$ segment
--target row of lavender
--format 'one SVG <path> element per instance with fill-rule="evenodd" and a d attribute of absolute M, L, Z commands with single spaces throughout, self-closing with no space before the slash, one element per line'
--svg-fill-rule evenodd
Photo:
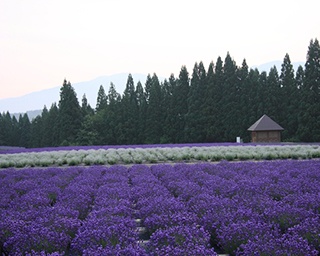
<path fill-rule="evenodd" d="M 161 255 L 165 252 L 181 255 L 182 252 L 194 252 L 199 255 L 216 255 L 213 249 L 209 249 L 209 234 L 192 223 L 192 227 L 184 226 L 182 235 L 189 240 L 175 243 L 172 237 L 173 244 L 164 241 L 167 237 L 163 230 L 154 230 L 152 237 L 144 231 L 145 227 L 141 225 L 146 219 L 141 217 L 148 215 L 148 211 L 154 210 L 148 205 L 148 200 L 152 198 L 159 200 L 170 200 L 179 204 L 170 194 L 151 173 L 149 168 L 145 166 L 133 167 L 129 170 L 122 166 L 114 166 L 109 168 L 103 167 L 75 167 L 71 168 L 25 169 L 20 170 L 8 169 L 0 172 L 0 191 L 3 196 L 0 200 L 0 253 L 6 255 L 39 255 L 43 253 L 54 255 Z M 158 207 L 157 212 L 169 211 Z M 190 241 L 189 233 L 193 232 L 194 236 Z M 149 242 L 146 246 L 143 246 L 146 237 Z M 150 183 L 153 178 L 154 186 Z M 169 229 L 167 233 L 173 235 Z"/>
<path fill-rule="evenodd" d="M 80 146 L 64 146 L 54 147 L 32 148 L 17 147 L 5 146 L 0 146 L 0 154 L 8 154 L 28 152 L 28 153 L 33 152 L 56 151 L 84 150 L 96 150 L 103 149 L 108 150 L 106 149 L 132 148 L 130 149 L 139 148 L 155 148 L 178 147 L 201 147 L 224 146 L 233 146 L 250 145 L 254 146 L 259 144 L 252 143 L 248 144 L 238 143 L 233 143 L 229 142 L 229 143 L 223 142 L 225 143 L 196 143 L 174 144 L 148 144 L 126 145 L 102 145 Z M 273 145 L 286 145 L 284 144 L 278 143 Z M 316 145 L 318 144 L 313 144 Z"/>
<path fill-rule="evenodd" d="M 103 166 L 36 169 L 8 169 L 0 171 L 0 252 L 4 255 L 40 255 L 44 252 L 53 255 L 214 255 L 218 252 L 233 255 L 318 255 L 320 250 L 320 160 L 295 161 L 283 160 L 282 161 L 199 164 L 154 165 L 150 167 L 143 165 L 135 165 L 129 168 L 116 165 L 108 168 Z"/>
<path fill-rule="evenodd" d="M 199 222 L 211 235 L 211 245 L 221 251 L 234 255 L 318 255 L 320 247 L 320 220 L 319 216 L 320 210 L 320 161 L 290 161 L 283 161 L 254 163 L 250 162 L 234 163 L 224 163 L 214 166 L 207 164 L 201 164 L 193 166 L 179 165 L 172 167 L 159 165 L 152 167 L 152 171 L 169 190 L 175 196 L 197 215 Z"/>
<path fill-rule="evenodd" d="M 158 147 L 134 148 L 128 147 L 129 148 L 90 149 L 88 150 L 82 149 L 30 152 L 10 154 L 0 154 L 0 168 L 16 167 L 16 168 L 40 166 L 40 167 L 53 166 L 62 166 L 66 165 L 70 166 L 81 165 L 103 165 L 126 164 L 134 164 L 149 163 L 197 161 L 244 160 L 248 160 L 252 159 L 259 160 L 263 160 L 286 159 L 290 158 L 295 159 L 303 159 L 320 158 L 320 145 L 281 145 L 233 146 L 185 146 L 179 147 L 175 146 L 171 147 Z"/>

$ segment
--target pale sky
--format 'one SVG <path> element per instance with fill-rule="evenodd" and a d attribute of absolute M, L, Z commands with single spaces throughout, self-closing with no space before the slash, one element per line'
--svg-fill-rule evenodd
<path fill-rule="evenodd" d="M 28 93 L 62 85 L 65 78 L 72 83 L 90 80 L 100 76 L 128 72 L 133 73 L 154 74 L 168 78 L 172 72 L 177 78 L 183 64 L 191 74 L 195 62 L 203 61 L 206 68 L 220 56 L 224 59 L 228 51 L 239 67 L 245 57 L 249 67 L 276 60 L 282 60 L 287 52 L 292 62 L 299 61 L 305 62 L 310 39 L 320 38 L 320 0 L 240 0 L 198 0 L 194 1 L 182 0 L 8 0 L 0 0 L 0 99 L 21 96 Z"/>

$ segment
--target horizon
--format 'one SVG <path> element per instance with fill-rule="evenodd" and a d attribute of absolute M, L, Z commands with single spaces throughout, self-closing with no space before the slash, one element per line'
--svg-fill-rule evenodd
<path fill-rule="evenodd" d="M 0 97 L 0 101 L 10 99 L 21 98 L 30 94 L 52 89 L 59 87 L 61 87 L 63 83 L 63 80 L 65 79 L 73 85 L 89 82 L 100 78 L 109 77 L 125 74 L 126 75 L 130 74 L 135 75 L 147 75 L 149 74 L 136 73 L 124 72 L 121 72 L 117 73 L 104 75 L 100 75 L 96 77 L 91 77 L 93 78 L 83 81 L 81 81 L 73 82 L 66 78 L 65 78 L 61 80 L 62 82 L 58 85 L 41 89 L 34 91 L 27 92 L 27 93 L 22 95 L 4 98 Z M 269 66 L 269 63 L 271 67 L 274 63 L 283 63 L 279 60 L 274 60 L 276 61 L 271 61 L 266 63 L 258 64 L 260 65 L 249 66 L 249 69 L 253 69 L 258 68 L 259 72 L 265 71 L 267 72 L 270 70 L 263 70 L 265 69 L 260 70 L 259 67 L 264 66 Z M 295 62 L 290 62 L 293 64 L 297 63 L 295 64 L 306 63 L 302 61 L 297 61 Z M 155 72 L 154 72 L 158 77 L 159 78 L 167 79 L 170 77 L 164 77 L 160 76 Z M 123 86 L 115 85 L 117 90 L 117 86 L 118 87 L 125 87 L 125 85 Z M 118 90 L 116 91 L 121 94 L 123 92 Z M 139 81 L 134 79 L 134 82 L 136 83 Z M 188 72 L 192 71 L 187 68 Z M 296 70 L 294 67 L 294 71 L 296 72 Z M 279 68 L 277 67 L 278 68 L 278 72 L 279 72 Z M 178 77 L 178 75 L 174 77 Z M 153 74 L 148 73 L 151 75 Z M 106 89 L 108 88 L 103 88 Z"/>
<path fill-rule="evenodd" d="M 172 73 L 177 76 L 182 66 L 186 66 L 188 70 L 192 70 L 194 63 L 202 61 L 206 67 L 211 61 L 215 62 L 219 56 L 223 58 L 228 52 L 239 66 L 245 58 L 250 67 L 275 60 L 282 60 L 287 52 L 292 62 L 305 61 L 310 41 L 320 37 L 318 11 L 320 4 L 317 0 L 307 0 L 302 3 L 285 0 L 280 2 L 275 0 L 257 3 L 252 0 L 238 1 L 234 0 L 224 1 L 199 0 L 198 2 L 172 1 L 167 0 L 150 2 L 145 0 L 130 1 L 126 0 L 117 1 L 111 0 L 106 1 L 96 0 L 90 1 L 78 0 L 46 2 L 35 0 L 24 2 L 17 0 L 2 0 L 0 4 L 0 46 L 3 52 L 0 61 L 1 72 L 0 77 L 0 99 L 16 97 L 60 85 L 63 78 L 75 83 L 88 80 L 106 74 L 129 73 L 156 74 L 163 77 L 169 77 Z"/>
<path fill-rule="evenodd" d="M 24 95 L 10 98 L 0 99 L 0 113 L 6 113 L 8 110 L 11 114 L 15 115 L 28 112 L 33 117 L 37 111 L 42 111 L 45 105 L 48 109 L 54 103 L 59 103 L 59 93 L 62 83 L 59 85 L 28 93 Z M 70 81 L 71 84 L 75 90 L 79 103 L 81 103 L 82 96 L 85 94 L 88 102 L 93 108 L 96 104 L 96 99 L 100 85 L 102 85 L 106 92 L 109 90 L 111 81 L 113 83 L 117 92 L 122 95 L 126 85 L 127 78 L 130 73 L 119 73 L 117 74 L 100 76 L 91 80 L 74 83 Z M 278 73 L 281 68 L 282 61 L 273 61 L 257 66 L 252 66 L 248 69 L 258 69 L 260 73 L 264 71 L 268 73 L 271 67 L 276 66 Z M 143 74 L 131 73 L 135 84 L 135 86 L 139 80 L 144 86 L 146 78 L 148 74 Z M 299 65 L 304 66 L 304 62 L 292 62 L 295 73 Z M 162 77 L 157 75 L 161 83 L 166 79 L 170 79 L 167 77 Z M 188 70 L 188 71 L 190 75 L 190 70 Z M 28 108 L 24 107 L 28 105 Z"/>

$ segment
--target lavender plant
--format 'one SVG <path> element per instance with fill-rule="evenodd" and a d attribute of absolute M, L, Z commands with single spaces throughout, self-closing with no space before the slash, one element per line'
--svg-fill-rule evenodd
<path fill-rule="evenodd" d="M 169 164 L 121 166 L 122 165 L 78 167 L 25 168 L 19 169 L 9 168 L 0 170 L 0 254 L 5 255 L 188 255 L 215 255 L 219 253 L 227 253 L 231 255 L 318 255 L 320 250 L 320 223 L 319 219 L 320 199 L 320 160 L 280 160 L 279 161 L 239 162 L 230 163 L 226 161 L 214 164 L 208 162 L 196 164 Z M 97 153 L 102 157 L 105 152 L 102 150 Z M 164 151 L 154 149 L 157 155 Z M 133 155 L 129 148 L 125 154 Z M 81 152 L 81 157 L 86 158 L 85 152 Z"/>

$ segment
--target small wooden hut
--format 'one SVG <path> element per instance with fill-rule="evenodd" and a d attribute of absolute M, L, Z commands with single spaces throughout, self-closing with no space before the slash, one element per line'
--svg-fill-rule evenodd
<path fill-rule="evenodd" d="M 260 119 L 256 121 L 253 125 L 248 128 L 248 131 L 251 131 L 251 142 L 261 142 L 265 143 L 272 142 L 281 142 L 281 133 L 284 129 L 278 124 L 269 117 L 267 115 L 263 115 Z"/>

